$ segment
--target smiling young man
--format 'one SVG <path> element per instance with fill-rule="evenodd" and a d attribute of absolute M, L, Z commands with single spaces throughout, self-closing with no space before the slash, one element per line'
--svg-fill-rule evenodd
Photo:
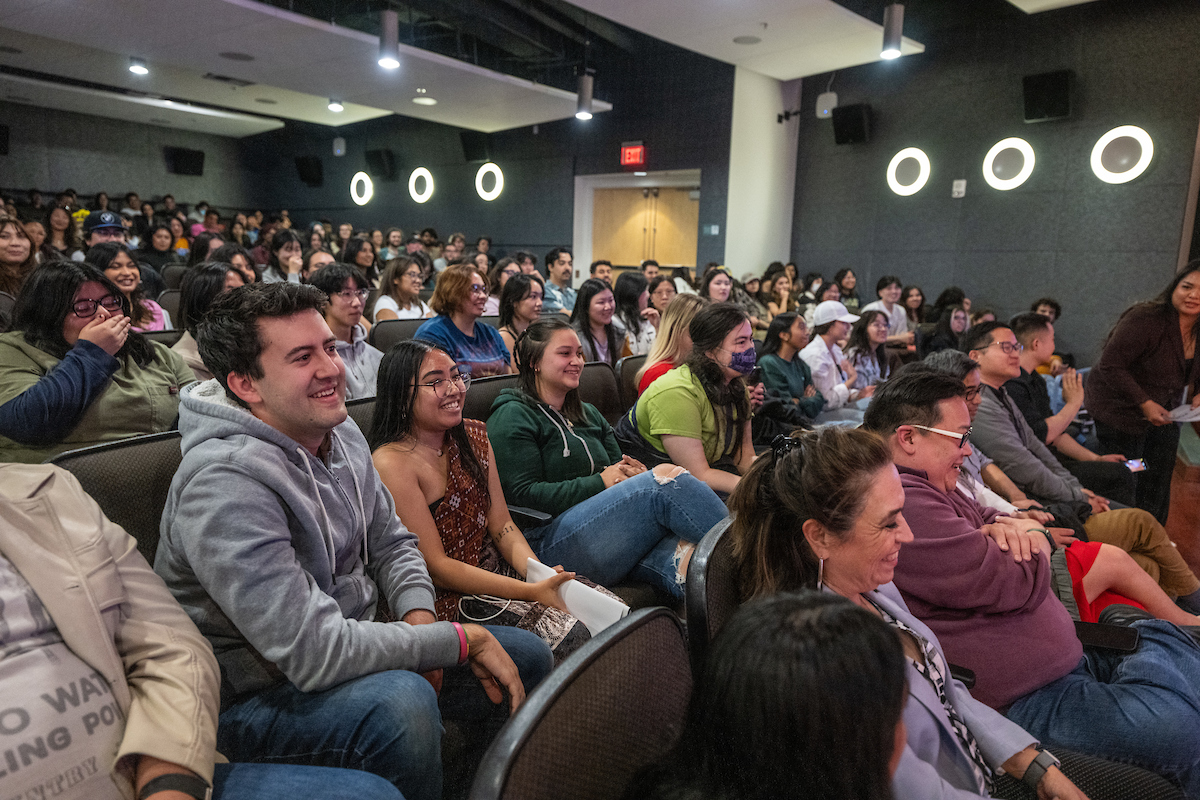
<path fill-rule="evenodd" d="M 889 345 L 904 345 L 913 344 L 914 334 L 908 330 L 907 312 L 900 303 L 902 285 L 899 277 L 888 275 L 882 277 L 877 283 L 877 295 L 879 299 L 864 306 L 861 311 L 876 310 L 883 312 L 888 318 L 889 335 L 887 341 Z"/>
<path fill-rule="evenodd" d="M 573 256 L 569 249 L 557 248 L 547 253 L 545 259 L 547 279 L 544 290 L 543 312 L 556 311 L 569 314 L 573 311 L 577 294 L 575 289 L 571 287 Z"/>
<path fill-rule="evenodd" d="M 910 611 L 935 631 L 949 661 L 974 670 L 978 678 L 971 695 L 997 709 L 1045 744 L 1137 764 L 1180 781 L 1191 796 L 1200 790 L 1200 651 L 1185 631 L 1160 619 L 1135 622 L 1141 638 L 1137 653 L 1083 652 L 1072 620 L 1053 590 L 1050 561 L 1045 548 L 1025 562 L 1001 550 L 994 536 L 997 528 L 1027 532 L 1041 525 L 1033 520 L 1007 520 L 956 490 L 961 464 L 970 451 L 971 420 L 962 380 L 917 363 L 902 367 L 876 394 L 862 425 L 887 439 L 905 491 L 904 516 L 916 538 L 901 550 L 894 579 Z"/>
<path fill-rule="evenodd" d="M 499 687 L 508 690 L 512 709 L 553 664 L 543 641 L 525 631 L 435 622 L 433 588 L 414 536 L 397 520 L 392 499 L 373 467 L 367 442 L 345 410 L 345 371 L 335 337 L 322 316 L 327 296 L 315 287 L 280 283 L 247 285 L 220 295 L 196 331 L 199 352 L 216 377 L 186 391 L 180 413 L 183 459 L 173 481 L 163 516 L 155 569 L 212 645 L 222 672 L 218 749 L 231 759 L 350 767 L 376 773 L 394 783 L 409 800 L 437 800 L 442 791 L 441 739 L 443 718 L 462 722 L 470 753 L 481 755 L 507 715 Z M 374 622 L 382 606 L 400 622 Z"/>
<path fill-rule="evenodd" d="M 378 369 L 384 354 L 367 342 L 367 331 L 361 321 L 369 289 L 365 287 L 360 270 L 345 264 L 333 263 L 311 274 L 309 283 L 324 292 L 330 300 L 324 312 L 324 319 L 337 339 L 338 354 L 346 368 L 346 400 L 375 396 Z"/>

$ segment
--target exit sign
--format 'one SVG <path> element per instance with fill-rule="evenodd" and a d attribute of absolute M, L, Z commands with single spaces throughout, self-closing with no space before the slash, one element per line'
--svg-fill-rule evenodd
<path fill-rule="evenodd" d="M 622 144 L 621 149 L 621 166 L 645 166 L 645 145 L 641 142 L 627 142 Z"/>

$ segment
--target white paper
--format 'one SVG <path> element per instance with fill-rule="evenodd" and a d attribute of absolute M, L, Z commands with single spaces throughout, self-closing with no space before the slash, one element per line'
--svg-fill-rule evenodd
<path fill-rule="evenodd" d="M 1169 412 L 1171 418 L 1174 422 L 1185 423 L 1200 421 L 1200 408 L 1192 408 L 1189 403 L 1177 407 Z"/>
<path fill-rule="evenodd" d="M 585 624 L 592 636 L 596 636 L 600 632 L 628 614 L 631 609 L 623 603 L 573 579 L 559 586 L 558 592 L 569 612 Z M 554 569 L 530 558 L 527 561 L 526 581 L 531 583 L 540 581 L 553 577 L 556 573 Z"/>

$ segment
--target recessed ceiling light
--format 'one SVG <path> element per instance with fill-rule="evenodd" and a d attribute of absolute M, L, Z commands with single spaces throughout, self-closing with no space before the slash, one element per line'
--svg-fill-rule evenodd
<path fill-rule="evenodd" d="M 24 51 L 18 48 L 10 46 L 0 46 L 0 53 L 10 54 L 14 55 L 18 55 L 23 54 Z"/>
<path fill-rule="evenodd" d="M 647 176 L 647 172 L 641 171 L 635 171 L 633 174 L 638 177 L 642 177 Z"/>
<path fill-rule="evenodd" d="M 416 91 L 419 94 L 427 94 L 428 92 L 429 91 L 425 88 L 417 88 Z"/>
<path fill-rule="evenodd" d="M 742 45 L 752 45 L 760 43 L 763 40 L 759 37 L 750 35 L 738 36 L 733 39 L 734 43 Z"/>
<path fill-rule="evenodd" d="M 329 101 L 327 108 L 332 112 L 339 113 L 344 111 L 344 106 L 339 100 L 331 98 Z"/>
<path fill-rule="evenodd" d="M 132 57 L 129 60 L 128 70 L 132 73 L 141 76 L 147 75 L 149 72 L 148 68 L 144 59 Z"/>
<path fill-rule="evenodd" d="M 277 104 L 277 101 L 272 99 L 266 98 L 255 98 L 255 102 L 268 105 L 273 105 Z"/>
<path fill-rule="evenodd" d="M 255 60 L 255 57 L 249 54 L 230 51 L 232 52 L 222 52 L 218 54 L 221 57 L 229 60 L 241 62 L 249 62 Z"/>
<path fill-rule="evenodd" d="M 415 104 L 426 106 L 431 106 L 436 105 L 438 101 L 434 98 L 426 96 L 413 97 L 412 102 Z"/>

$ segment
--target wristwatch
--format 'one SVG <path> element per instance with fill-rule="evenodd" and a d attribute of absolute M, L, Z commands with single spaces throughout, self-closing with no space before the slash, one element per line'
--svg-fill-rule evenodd
<path fill-rule="evenodd" d="M 1036 792 L 1038 785 L 1050 767 L 1061 767 L 1061 761 L 1049 751 L 1038 746 L 1039 754 L 1028 766 L 1022 778 L 1023 782 Z"/>
<path fill-rule="evenodd" d="M 155 793 L 172 790 L 181 792 L 199 800 L 212 800 L 212 789 L 203 779 L 196 776 L 177 773 L 163 775 L 153 779 L 145 784 L 138 796 L 138 800 L 145 800 Z"/>

